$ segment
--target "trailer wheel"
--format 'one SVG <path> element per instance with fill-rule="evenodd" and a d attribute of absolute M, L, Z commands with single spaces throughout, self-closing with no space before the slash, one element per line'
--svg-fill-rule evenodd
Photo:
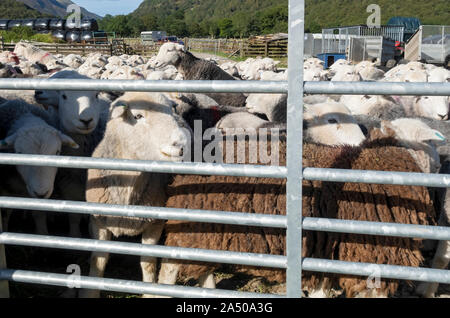
<path fill-rule="evenodd" d="M 445 60 L 444 66 L 445 68 L 450 70 L 450 55 L 448 55 Z"/>

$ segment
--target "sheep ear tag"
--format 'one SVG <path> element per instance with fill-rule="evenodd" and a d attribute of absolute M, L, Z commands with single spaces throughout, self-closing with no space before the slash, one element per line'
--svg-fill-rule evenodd
<path fill-rule="evenodd" d="M 0 150 L 5 150 L 12 149 L 13 147 L 16 135 L 14 134 L 10 136 L 3 140 L 0 140 Z"/>

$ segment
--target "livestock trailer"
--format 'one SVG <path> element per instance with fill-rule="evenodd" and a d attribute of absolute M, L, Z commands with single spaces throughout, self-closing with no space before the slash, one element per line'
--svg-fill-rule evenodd
<path fill-rule="evenodd" d="M 318 54 L 322 53 L 322 34 L 309 33 L 305 33 L 304 40 L 304 56 L 307 57 L 314 57 L 318 56 Z"/>
<path fill-rule="evenodd" d="M 167 33 L 164 31 L 143 31 L 145 32 L 141 32 L 141 40 L 143 43 L 150 42 L 157 42 L 162 40 L 167 37 Z"/>
<path fill-rule="evenodd" d="M 395 48 L 396 41 L 393 40 L 384 36 L 355 36 L 350 38 L 348 50 L 348 59 L 353 62 L 359 62 L 367 60 L 373 60 L 377 59 L 381 64 L 385 64 L 387 61 L 395 59 Z"/>
<path fill-rule="evenodd" d="M 391 26 L 370 27 L 362 25 L 357 26 L 353 26 L 329 28 L 322 30 L 322 53 L 346 53 L 350 43 L 350 39 L 353 37 L 382 36 L 397 41 L 403 41 L 405 27 L 401 26 L 389 25 Z"/>
<path fill-rule="evenodd" d="M 441 26 L 433 25 L 421 25 L 414 35 L 410 38 L 405 47 L 405 59 L 411 61 L 422 61 L 435 64 L 442 64 L 449 68 L 450 58 L 450 26 L 439 25 Z"/>

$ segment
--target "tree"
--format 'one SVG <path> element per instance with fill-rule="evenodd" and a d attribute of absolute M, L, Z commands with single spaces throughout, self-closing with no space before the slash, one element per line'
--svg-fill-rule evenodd
<path fill-rule="evenodd" d="M 233 23 L 231 19 L 226 18 L 221 20 L 218 23 L 218 27 L 220 31 L 219 34 L 220 37 L 224 37 L 226 38 L 233 37 Z"/>

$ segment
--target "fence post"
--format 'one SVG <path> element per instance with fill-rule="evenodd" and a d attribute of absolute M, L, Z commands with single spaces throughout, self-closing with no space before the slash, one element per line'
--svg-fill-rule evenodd
<path fill-rule="evenodd" d="M 303 121 L 303 73 L 304 35 L 304 0 L 289 0 L 289 52 L 291 52 L 288 58 L 288 96 L 287 111 L 288 115 L 287 124 L 287 168 L 288 172 L 286 193 L 287 213 L 287 224 L 286 241 L 287 263 L 286 280 L 287 297 L 292 298 L 301 297 L 302 259 L 302 241 L 302 182 L 303 178 L 302 167 L 302 150 L 303 128 L 301 124 Z"/>
<path fill-rule="evenodd" d="M 265 57 L 268 57 L 269 55 L 269 43 L 267 40 L 265 43 L 265 52 L 264 50 Z"/>
<path fill-rule="evenodd" d="M 0 280 L 0 298 L 8 298 L 10 297 L 9 292 L 9 284 L 7 280 Z M 0 244 L 0 270 L 8 268 L 7 267 L 6 262 L 6 258 L 5 249 L 3 244 Z M 0 210 L 0 233 L 4 232 L 3 231 L 2 226 L 2 220 L 3 222 L 1 208 Z M 3 43 L 3 38 L 2 41 Z"/>

